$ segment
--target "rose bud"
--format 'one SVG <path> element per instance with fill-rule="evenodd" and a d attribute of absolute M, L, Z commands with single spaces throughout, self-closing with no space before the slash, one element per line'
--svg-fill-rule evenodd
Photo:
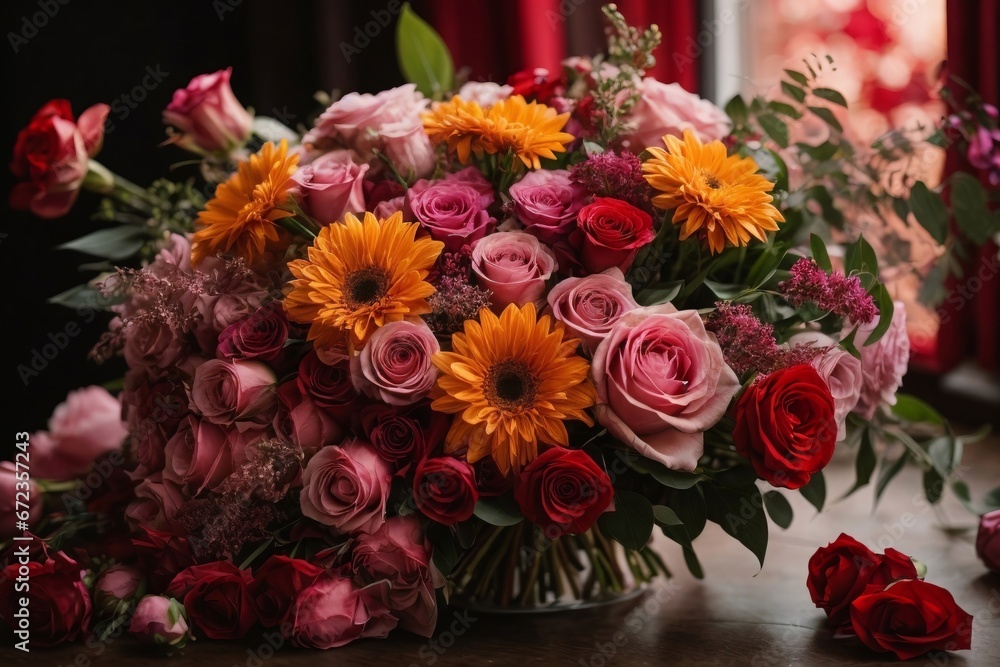
<path fill-rule="evenodd" d="M 237 100 L 230 85 L 232 67 L 209 74 L 205 74 L 194 77 L 186 88 L 175 91 L 172 100 L 163 113 L 163 122 L 180 131 L 172 135 L 171 140 L 186 150 L 203 154 L 227 154 L 245 143 L 250 137 L 253 119 L 250 114 Z"/>
<path fill-rule="evenodd" d="M 122 602 L 127 603 L 140 596 L 144 588 L 144 575 L 137 567 L 118 564 L 107 569 L 99 576 L 94 585 L 94 602 L 98 615 L 113 614 Z"/>
<path fill-rule="evenodd" d="M 1000 509 L 985 514 L 981 518 L 977 535 L 976 546 L 977 555 L 987 567 L 994 572 L 1000 573 Z"/>
<path fill-rule="evenodd" d="M 184 608 L 177 600 L 159 595 L 147 595 L 140 600 L 132 617 L 129 632 L 136 636 L 140 641 L 173 648 L 183 648 L 191 638 Z"/>

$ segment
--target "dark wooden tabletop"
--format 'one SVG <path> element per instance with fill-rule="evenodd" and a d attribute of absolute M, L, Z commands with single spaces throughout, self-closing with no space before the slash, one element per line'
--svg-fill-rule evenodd
<path fill-rule="evenodd" d="M 173 662 L 208 666 L 295 667 L 326 665 L 428 666 L 477 665 L 556 665 L 602 667 L 640 665 L 806 666 L 883 664 L 896 660 L 869 651 L 853 638 L 835 639 L 823 625 L 824 614 L 812 606 L 805 585 L 807 561 L 817 547 L 827 544 L 843 531 L 880 550 L 892 546 L 928 564 L 928 580 L 950 590 L 960 605 L 974 616 L 973 650 L 914 659 L 909 664 L 931 667 L 995 667 L 1000 665 L 1000 575 L 989 575 L 974 554 L 974 531 L 954 536 L 940 530 L 942 516 L 953 524 L 973 526 L 976 520 L 949 497 L 939 509 L 929 507 L 921 496 L 919 470 L 906 470 L 893 484 L 873 513 L 870 490 L 864 490 L 818 514 L 796 493 L 787 494 L 797 514 L 789 531 L 772 530 L 766 564 L 760 573 L 753 556 L 711 524 L 695 545 L 706 573 L 705 581 L 694 580 L 686 571 L 678 548 L 664 540 L 661 551 L 675 575 L 638 599 L 599 609 L 527 616 L 493 615 L 443 609 L 437 635 L 431 640 L 401 633 L 386 640 L 363 640 L 346 647 L 323 652 L 272 646 L 281 640 L 257 638 L 240 643 L 202 640 L 190 644 Z M 91 649 L 81 644 L 23 654 L 6 648 L 4 664 L 79 667 L 164 667 L 170 660 L 147 653 L 127 637 Z M 968 466 L 962 471 L 977 498 L 1000 481 L 1000 438 L 995 437 L 967 448 Z M 851 461 L 838 456 L 828 469 L 829 498 L 838 498 L 854 479 Z"/>

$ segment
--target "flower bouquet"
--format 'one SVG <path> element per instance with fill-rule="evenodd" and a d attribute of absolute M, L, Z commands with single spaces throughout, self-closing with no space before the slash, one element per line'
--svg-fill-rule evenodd
<path fill-rule="evenodd" d="M 878 491 L 909 460 L 924 467 L 929 495 L 954 487 L 961 442 L 928 404 L 896 393 L 908 359 L 903 310 L 879 281 L 878 259 L 868 243 L 818 224 L 840 190 L 790 181 L 786 160 L 809 154 L 833 173 L 842 139 L 833 109 L 843 98 L 816 85 L 817 71 L 791 72 L 789 101 L 735 99 L 724 111 L 676 86 L 645 78 L 660 32 L 631 28 L 610 5 L 607 54 L 567 60 L 563 73 L 523 72 L 505 84 L 457 81 L 441 38 L 406 7 L 399 21 L 400 66 L 412 83 L 373 95 L 352 93 L 334 101 L 307 127 L 293 129 L 250 113 L 234 98 L 228 70 L 196 77 L 163 112 L 172 144 L 198 154 L 201 180 L 134 185 L 95 162 L 108 107 L 96 104 L 76 119 L 63 100 L 48 103 L 19 136 L 13 168 L 24 179 L 11 201 L 46 218 L 66 214 L 81 188 L 103 194 L 99 216 L 119 224 L 66 245 L 115 265 L 56 302 L 109 308 L 115 319 L 92 355 L 100 361 L 121 354 L 129 367 L 116 398 L 98 386 L 70 394 L 44 432 L 19 434 L 17 461 L 3 468 L 4 482 L 26 490 L 25 507 L 2 533 L 17 554 L 0 577 L 4 619 L 18 629 L 13 592 L 19 570 L 31 573 L 33 644 L 54 644 L 127 628 L 140 638 L 177 649 L 191 638 L 240 639 L 256 627 L 276 628 L 296 645 L 327 648 L 400 629 L 431 636 L 441 602 L 507 610 L 571 608 L 620 598 L 670 570 L 650 544 L 654 529 L 682 546 L 686 567 L 701 578 L 695 540 L 710 520 L 764 561 L 770 522 L 784 528 L 793 520 L 785 492 L 798 491 L 821 511 L 827 494 L 822 472 L 839 446 L 857 453 L 857 489 L 871 481 L 881 440 L 901 449 L 884 460 Z M 827 144 L 790 148 L 788 121 L 815 113 L 832 127 Z M 18 471 L 30 460 L 33 481 Z"/>

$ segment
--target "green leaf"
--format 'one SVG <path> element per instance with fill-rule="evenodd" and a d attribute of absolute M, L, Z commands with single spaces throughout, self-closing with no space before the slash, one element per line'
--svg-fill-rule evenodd
<path fill-rule="evenodd" d="M 691 574 L 697 579 L 704 579 L 704 572 L 693 548 L 685 546 L 683 549 L 683 555 L 687 566 Z"/>
<path fill-rule="evenodd" d="M 767 547 L 768 537 L 767 519 L 763 507 L 763 501 L 759 490 L 754 486 L 737 489 L 717 485 L 705 495 L 708 518 L 721 526 L 725 532 L 736 539 L 754 554 L 762 568 Z"/>
<path fill-rule="evenodd" d="M 791 505 L 784 495 L 777 491 L 773 490 L 766 492 L 763 497 L 765 507 L 768 514 L 776 525 L 786 530 L 791 524 L 793 517 L 793 511 Z"/>
<path fill-rule="evenodd" d="M 879 323 L 864 342 L 865 346 L 870 345 L 878 341 L 888 330 L 892 322 L 895 307 L 893 298 L 884 284 L 878 283 L 876 293 L 873 295 L 877 304 L 879 312 Z"/>
<path fill-rule="evenodd" d="M 935 471 L 943 478 L 949 477 L 954 459 L 954 449 L 956 445 L 955 440 L 946 434 L 932 439 L 927 445 L 927 451 Z"/>
<path fill-rule="evenodd" d="M 81 308 L 101 309 L 107 301 L 96 289 L 88 285 L 78 285 L 47 299 L 48 303 L 59 305 L 74 309 Z"/>
<path fill-rule="evenodd" d="M 672 526 L 681 526 L 684 524 L 681 520 L 671 508 L 663 505 L 655 505 L 653 508 L 654 521 L 659 525 Z"/>
<path fill-rule="evenodd" d="M 654 523 L 653 506 L 645 496 L 631 491 L 620 491 L 615 494 L 615 512 L 606 512 L 599 517 L 598 524 L 603 532 L 617 541 L 627 549 L 638 550 L 642 549 L 649 541 Z"/>
<path fill-rule="evenodd" d="M 796 147 L 817 162 L 824 162 L 833 158 L 840 149 L 839 145 L 826 141 L 821 144 L 814 146 L 804 143 L 797 143 Z"/>
<path fill-rule="evenodd" d="M 843 128 L 839 121 L 831 109 L 825 107 L 811 106 L 806 107 L 833 129 L 839 132 L 843 132 Z"/>
<path fill-rule="evenodd" d="M 820 87 L 812 89 L 813 94 L 825 100 L 846 108 L 848 104 L 846 100 L 842 94 L 836 90 L 828 88 Z"/>
<path fill-rule="evenodd" d="M 494 526 L 508 526 L 515 525 L 524 519 L 517 504 L 510 495 L 496 497 L 484 497 L 479 499 L 475 506 L 474 513 L 480 519 Z"/>
<path fill-rule="evenodd" d="M 660 287 L 641 290 L 636 294 L 636 301 L 643 306 L 647 306 L 667 303 L 676 297 L 680 292 L 684 285 L 684 280 L 678 280 L 665 283 Z"/>
<path fill-rule="evenodd" d="M 672 508 L 678 517 L 682 520 L 686 530 L 692 540 L 697 538 L 703 531 L 707 521 L 707 512 L 703 493 L 700 486 L 695 486 L 690 489 L 677 491 L 671 503 Z"/>
<path fill-rule="evenodd" d="M 400 69 L 408 81 L 416 84 L 419 91 L 429 97 L 439 97 L 454 88 L 454 68 L 451 56 L 446 45 L 438 33 L 412 10 L 409 3 L 405 3 L 397 23 L 396 32 L 397 55 Z"/>
<path fill-rule="evenodd" d="M 845 268 L 848 274 L 855 273 L 868 273 L 874 276 L 878 277 L 878 262 L 876 253 L 870 244 L 861 235 L 856 242 L 849 245 L 847 251 L 845 261 Z"/>
<path fill-rule="evenodd" d="M 119 260 L 133 256 L 142 248 L 148 238 L 146 232 L 143 228 L 132 226 L 119 226 L 97 231 L 58 246 L 58 249 L 73 250 L 94 256 L 114 260 Z"/>
<path fill-rule="evenodd" d="M 905 450 L 896 460 L 890 462 L 888 458 L 884 458 L 876 483 L 875 490 L 875 504 L 880 499 L 888 484 L 902 469 L 909 455 Z"/>
<path fill-rule="evenodd" d="M 775 101 L 771 101 L 767 104 L 774 112 L 797 120 L 802 118 L 802 113 L 797 109 L 791 105 L 784 103 Z"/>
<path fill-rule="evenodd" d="M 938 503 L 942 497 L 945 484 L 943 479 L 936 470 L 932 469 L 924 470 L 923 477 L 923 488 L 925 496 L 929 503 L 933 505 Z"/>
<path fill-rule="evenodd" d="M 952 483 L 951 487 L 956 496 L 967 510 L 975 515 L 985 513 L 978 508 L 977 508 L 971 500 L 971 495 L 967 483 L 962 480 L 957 480 Z"/>
<path fill-rule="evenodd" d="M 991 511 L 996 509 L 1000 509 L 1000 487 L 996 487 L 986 494 L 983 501 L 986 511 Z"/>
<path fill-rule="evenodd" d="M 448 576 L 458 561 L 458 550 L 453 535 L 448 527 L 438 524 L 432 524 L 428 529 L 427 534 L 433 548 L 433 562 L 442 574 Z"/>
<path fill-rule="evenodd" d="M 759 115 L 757 119 L 760 124 L 762 129 L 774 140 L 776 144 L 783 148 L 787 147 L 789 142 L 789 132 L 786 124 L 773 114 Z"/>
<path fill-rule="evenodd" d="M 710 289 L 718 298 L 726 300 L 734 298 L 738 295 L 746 290 L 746 286 L 739 284 L 728 284 L 705 279 L 703 284 Z"/>
<path fill-rule="evenodd" d="M 806 93 L 804 89 L 798 86 L 792 84 L 786 81 L 781 81 L 781 88 L 784 93 L 791 98 L 800 103 L 803 103 L 806 97 Z"/>
<path fill-rule="evenodd" d="M 925 183 L 921 181 L 917 181 L 910 190 L 909 206 L 919 224 L 939 243 L 945 243 L 948 229 L 947 223 L 948 219 L 948 211 L 940 195 L 928 189 Z"/>
<path fill-rule="evenodd" d="M 745 102 L 741 96 L 737 94 L 726 104 L 725 109 L 726 114 L 731 118 L 735 127 L 739 127 L 746 124 L 748 117 L 748 109 Z"/>
<path fill-rule="evenodd" d="M 951 201 L 957 225 L 963 235 L 977 245 L 983 245 L 997 229 L 987 207 L 987 201 L 984 189 L 974 177 L 964 172 L 956 172 L 951 177 Z"/>
<path fill-rule="evenodd" d="M 764 251 L 757 260 L 752 267 L 746 278 L 746 283 L 755 289 L 759 289 L 774 273 L 781 263 L 788 251 L 787 245 L 783 243 L 778 243 Z"/>
<path fill-rule="evenodd" d="M 688 489 L 694 486 L 699 482 L 708 479 L 706 476 L 689 472 L 679 471 L 674 470 L 660 464 L 656 464 L 649 467 L 649 474 L 661 484 L 667 487 L 675 489 Z"/>
<path fill-rule="evenodd" d="M 821 470 L 812 475 L 808 483 L 799 489 L 802 496 L 819 511 L 822 511 L 826 497 L 826 491 L 825 478 Z"/>
<path fill-rule="evenodd" d="M 810 244 L 812 257 L 821 268 L 828 273 L 832 271 L 832 263 L 824 240 L 816 234 L 810 234 Z"/>
<path fill-rule="evenodd" d="M 891 411 L 902 420 L 913 423 L 927 422 L 937 425 L 944 425 L 944 420 L 940 413 L 923 400 L 908 394 L 896 393 L 897 403 L 891 407 Z"/>
<path fill-rule="evenodd" d="M 797 71 L 789 69 L 784 69 L 785 74 L 798 83 L 806 87 L 809 83 L 809 78 L 805 75 Z"/>
<path fill-rule="evenodd" d="M 855 462 L 855 481 L 851 488 L 844 494 L 843 498 L 850 496 L 856 491 L 869 483 L 877 464 L 877 456 L 871 438 L 870 430 L 866 427 L 862 432 L 858 451 Z"/>

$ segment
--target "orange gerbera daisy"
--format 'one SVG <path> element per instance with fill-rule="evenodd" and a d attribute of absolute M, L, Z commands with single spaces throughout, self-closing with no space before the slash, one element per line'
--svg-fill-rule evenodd
<path fill-rule="evenodd" d="M 365 213 L 363 221 L 348 213 L 344 220 L 324 227 L 308 250 L 308 259 L 298 259 L 288 265 L 295 278 L 284 302 L 290 320 L 311 325 L 308 335 L 321 353 L 347 345 L 358 350 L 376 329 L 388 322 L 412 319 L 431 311 L 426 298 L 436 291 L 426 279 L 444 245 L 427 237 L 417 238 L 418 224 L 403 222 L 402 213 L 398 212 L 387 219 L 379 221 L 372 213 Z"/>
<path fill-rule="evenodd" d="M 446 439 L 446 450 L 451 452 L 468 446 L 467 458 L 471 463 L 491 454 L 501 473 L 518 472 L 537 456 L 539 442 L 563 447 L 569 445 L 565 420 L 576 419 L 592 425 L 593 421 L 585 410 L 595 404 L 596 392 L 588 377 L 589 363 L 576 353 L 579 341 L 565 338 L 563 325 L 546 315 L 537 320 L 534 304 L 529 303 L 524 306 L 509 305 L 499 317 L 486 308 L 480 312 L 480 321 L 468 320 L 463 332 L 452 335 L 453 351 L 434 354 L 433 362 L 441 371 L 434 393 L 433 409 L 456 415 Z"/>
<path fill-rule="evenodd" d="M 288 244 L 288 233 L 275 222 L 294 214 L 281 208 L 286 201 L 298 160 L 298 155 L 288 155 L 286 141 L 282 140 L 277 147 L 271 142 L 265 143 L 259 152 L 240 164 L 236 173 L 216 188 L 215 195 L 199 215 L 192 245 L 192 262 L 196 265 L 206 257 L 219 254 L 243 257 L 251 267 L 268 252 L 280 250 Z"/>
<path fill-rule="evenodd" d="M 663 137 L 668 150 L 653 146 L 645 149 L 654 156 L 643 164 L 644 177 L 651 187 L 660 192 L 652 199 L 653 205 L 664 210 L 674 209 L 673 224 L 681 224 L 680 239 L 684 240 L 696 233 L 703 232 L 712 253 L 720 253 L 727 245 L 746 246 L 752 237 L 764 242 L 768 231 L 776 231 L 784 218 L 772 204 L 773 198 L 769 193 L 775 185 L 757 172 L 759 167 L 753 159 L 736 155 L 728 156 L 723 142 L 715 141 L 703 145 L 693 132 L 685 129 L 683 140 L 668 135 Z"/>
<path fill-rule="evenodd" d="M 498 101 L 487 109 L 474 102 L 455 97 L 449 102 L 437 104 L 432 111 L 424 115 L 424 127 L 433 142 L 447 142 L 449 149 L 455 151 L 463 164 L 468 162 L 470 154 L 478 155 L 512 152 L 527 168 L 541 169 L 540 158 L 554 159 L 557 152 L 565 152 L 567 144 L 574 140 L 573 135 L 561 131 L 570 117 L 569 113 L 559 114 L 552 108 L 536 102 L 527 103 L 523 97 L 518 95 Z"/>

